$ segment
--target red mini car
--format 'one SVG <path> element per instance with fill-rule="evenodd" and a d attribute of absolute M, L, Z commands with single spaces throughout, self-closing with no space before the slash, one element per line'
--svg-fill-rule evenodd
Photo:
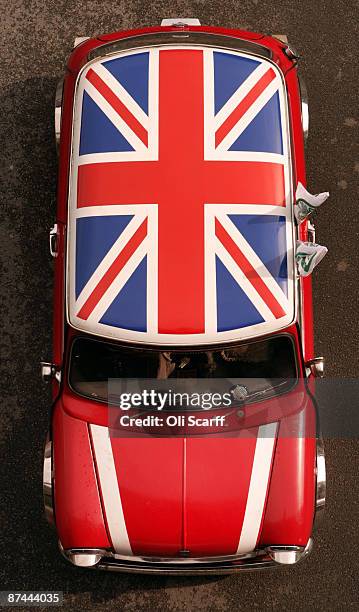
<path fill-rule="evenodd" d="M 202 26 L 195 20 L 165 20 L 161 26 L 77 40 L 56 95 L 56 135 L 59 148 L 58 218 L 50 233 L 50 250 L 55 259 L 54 333 L 53 363 L 42 363 L 43 379 L 52 381 L 53 405 L 44 461 L 44 499 L 47 518 L 56 525 L 61 553 L 76 566 L 124 571 L 180 574 L 219 573 L 296 563 L 310 551 L 314 518 L 325 502 L 325 466 L 314 397 L 314 378 L 323 374 L 323 358 L 314 358 L 311 279 L 299 277 L 295 264 L 295 240 L 314 241 L 314 227 L 307 221 L 298 226 L 292 213 L 297 183 L 305 184 L 304 140 L 309 122 L 305 89 L 297 74 L 297 56 L 284 37 Z M 179 411 L 168 394 L 160 406 L 147 405 L 157 390 L 134 394 L 132 382 L 154 380 L 169 385 L 195 383 L 207 392 L 225 388 L 218 404 L 201 405 L 205 392 L 196 393 L 200 403 Z M 118 407 L 111 395 L 111 380 L 121 383 L 129 403 Z"/>

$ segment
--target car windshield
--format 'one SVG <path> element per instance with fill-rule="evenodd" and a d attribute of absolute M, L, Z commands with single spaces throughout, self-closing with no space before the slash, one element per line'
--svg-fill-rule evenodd
<path fill-rule="evenodd" d="M 282 335 L 259 341 L 211 350 L 201 350 L 161 351 L 132 348 L 81 337 L 74 340 L 71 352 L 69 372 L 69 382 L 72 389 L 81 395 L 102 401 L 108 401 L 108 381 L 115 379 L 130 381 L 141 379 L 164 381 L 169 378 L 174 384 L 176 379 L 185 379 L 203 389 L 203 384 L 207 385 L 207 390 L 214 389 L 215 384 L 222 383 L 222 388 L 233 389 L 233 397 L 239 401 L 258 401 L 263 396 L 274 395 L 288 390 L 294 385 L 297 375 L 294 345 L 290 336 Z"/>

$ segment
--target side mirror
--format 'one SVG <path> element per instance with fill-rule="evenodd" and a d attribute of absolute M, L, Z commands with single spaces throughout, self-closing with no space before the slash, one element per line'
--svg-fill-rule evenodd
<path fill-rule="evenodd" d="M 62 382 L 61 381 L 61 370 L 58 368 L 53 364 L 49 362 L 41 362 L 41 375 L 43 382 L 48 383 L 52 381 L 55 378 L 58 383 Z"/>
<path fill-rule="evenodd" d="M 317 357 L 305 363 L 305 367 L 307 376 L 312 375 L 315 377 L 322 378 L 324 375 L 324 357 Z"/>
<path fill-rule="evenodd" d="M 58 226 L 56 223 L 50 228 L 49 235 L 49 248 L 51 256 L 55 258 L 58 254 Z"/>

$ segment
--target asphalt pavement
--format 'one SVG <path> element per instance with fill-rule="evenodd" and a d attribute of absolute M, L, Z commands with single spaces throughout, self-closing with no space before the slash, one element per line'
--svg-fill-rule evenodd
<path fill-rule="evenodd" d="M 315 539 L 314 551 L 308 560 L 294 568 L 218 578 L 184 578 L 98 573 L 73 569 L 58 554 L 54 533 L 44 520 L 41 485 L 42 453 L 51 397 L 39 378 L 39 361 L 51 355 L 52 263 L 48 250 L 48 229 L 55 219 L 56 161 L 53 133 L 53 103 L 55 87 L 75 37 L 160 23 L 161 18 L 176 16 L 199 17 L 203 24 L 244 28 L 286 35 L 302 56 L 300 65 L 308 87 L 310 106 L 310 129 L 307 151 L 308 186 L 315 192 L 329 190 L 332 196 L 317 216 L 317 239 L 330 250 L 314 274 L 315 330 L 317 353 L 325 355 L 328 377 L 356 377 L 358 361 L 358 243 L 359 179 L 357 64 L 359 10 L 357 2 L 317 0 L 272 2 L 267 0 L 221 1 L 166 1 L 26 0 L 0 0 L 0 156 L 1 238 L 0 261 L 2 276 L 0 287 L 1 336 L 0 491 L 0 590 L 63 590 L 66 610 L 247 610 L 251 609 L 300 610 L 352 610 L 359 608 L 358 567 L 359 480 L 358 475 L 359 444 L 356 439 L 331 439 L 326 442 L 328 481 L 327 509 Z"/>

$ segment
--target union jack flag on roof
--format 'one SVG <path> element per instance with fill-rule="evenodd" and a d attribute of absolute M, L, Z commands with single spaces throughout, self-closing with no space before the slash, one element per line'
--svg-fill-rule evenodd
<path fill-rule="evenodd" d="M 72 152 L 68 253 L 68 316 L 70 324 L 83 331 L 122 340 L 167 345 L 211 344 L 253 337 L 284 328 L 292 322 L 295 315 L 293 237 L 286 94 L 281 73 L 270 61 L 243 53 L 207 48 L 163 47 L 127 52 L 91 62 L 83 69 L 77 84 Z"/>

